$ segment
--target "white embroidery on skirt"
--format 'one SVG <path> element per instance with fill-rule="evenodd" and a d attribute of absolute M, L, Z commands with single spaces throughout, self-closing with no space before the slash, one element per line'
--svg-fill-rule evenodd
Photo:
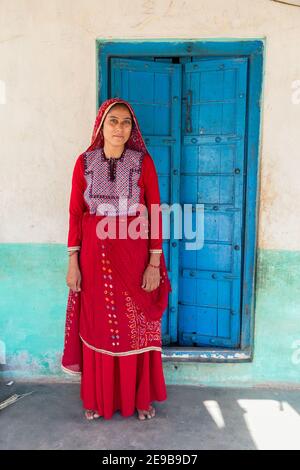
<path fill-rule="evenodd" d="M 116 313 L 116 309 L 114 295 L 114 287 L 112 274 L 112 270 L 110 266 L 110 261 L 106 257 L 105 249 L 105 245 L 102 244 L 101 247 L 103 251 L 101 253 L 101 266 L 104 285 L 104 298 L 106 303 L 107 319 L 109 325 L 110 333 L 111 345 L 114 347 L 120 345 L 120 338 L 118 322 Z"/>
<path fill-rule="evenodd" d="M 132 349 L 138 349 L 146 347 L 153 341 L 159 341 L 161 345 L 161 320 L 152 321 L 148 321 L 145 315 L 133 300 L 127 291 L 121 292 L 125 297 L 126 312 L 125 312 L 129 320 L 130 333 L 129 334 L 130 338 L 130 342 Z"/>
<path fill-rule="evenodd" d="M 71 329 L 71 325 L 73 320 L 75 304 L 78 299 L 78 293 L 73 291 L 70 288 L 69 291 L 67 305 L 66 313 L 65 334 L 65 343 L 67 343 L 70 329 Z"/>

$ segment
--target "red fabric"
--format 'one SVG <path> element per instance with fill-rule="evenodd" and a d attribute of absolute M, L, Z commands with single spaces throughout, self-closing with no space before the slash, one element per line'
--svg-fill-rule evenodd
<path fill-rule="evenodd" d="M 167 394 L 162 365 L 161 354 L 159 351 L 150 351 L 139 354 L 118 357 L 96 352 L 87 347 L 83 343 L 83 371 L 81 383 L 81 397 L 84 409 L 93 409 L 106 419 L 110 419 L 115 412 L 119 410 L 122 416 L 127 417 L 132 415 L 136 409 L 149 409 L 149 405 L 154 401 L 161 401 L 166 400 Z"/>
<path fill-rule="evenodd" d="M 113 105 L 117 103 L 123 103 L 127 106 L 130 111 L 134 121 L 134 123 L 130 137 L 126 143 L 126 146 L 131 149 L 140 151 L 147 152 L 147 149 L 141 133 L 139 125 L 133 109 L 129 102 L 119 98 L 110 98 L 103 102 L 99 109 L 95 122 L 90 146 L 87 150 L 103 147 L 104 143 L 103 136 L 99 131 L 105 117 L 108 112 Z"/>
<path fill-rule="evenodd" d="M 81 340 L 89 347 L 100 353 L 115 356 L 143 354 L 148 351 L 160 352 L 162 347 L 161 334 L 161 318 L 168 304 L 168 296 L 171 288 L 164 256 L 162 252 L 160 269 L 161 279 L 159 287 L 150 293 L 141 288 L 143 274 L 149 260 L 149 248 L 162 248 L 162 218 L 160 213 L 159 222 L 158 239 L 151 238 L 151 206 L 160 202 L 157 173 L 153 161 L 144 144 L 135 115 L 129 103 L 119 99 L 111 99 L 103 103 L 99 110 L 94 129 L 92 142 L 89 148 L 77 158 L 73 172 L 70 202 L 70 212 L 68 246 L 80 246 L 79 265 L 82 277 L 80 293 L 69 292 L 66 319 L 64 350 L 62 358 L 62 366 L 68 371 L 80 373 L 82 369 L 82 347 Z M 86 195 L 88 173 L 85 166 L 88 159 L 93 158 L 92 164 L 98 165 L 102 147 L 101 133 L 97 131 L 111 105 L 117 102 L 124 102 L 132 113 L 134 124 L 130 138 L 126 144 L 128 149 L 136 153 L 125 152 L 125 158 L 141 158 L 140 173 L 135 183 L 138 187 L 139 202 L 146 205 L 148 212 L 148 218 L 142 215 L 124 217 L 117 216 L 110 219 L 116 222 L 117 231 L 121 223 L 126 226 L 135 221 L 140 222 L 144 233 L 149 230 L 150 239 L 143 237 L 135 238 L 99 238 L 99 223 L 105 217 L 91 213 L 90 194 Z M 97 192 L 101 193 L 101 185 L 108 184 L 103 173 L 97 186 Z M 117 162 L 118 170 L 122 170 L 121 162 Z"/>
<path fill-rule="evenodd" d="M 141 187 L 141 195 L 140 202 L 147 205 L 148 209 L 150 229 L 151 229 L 151 204 L 159 204 L 160 200 L 158 178 L 153 160 L 148 151 L 143 139 L 138 122 L 133 109 L 128 101 L 117 98 L 112 98 L 103 102 L 99 109 L 94 126 L 91 143 L 87 150 L 77 158 L 73 171 L 72 182 L 72 187 L 69 208 L 69 223 L 68 246 L 80 246 L 82 237 L 81 226 L 83 213 L 90 210 L 84 199 L 83 193 L 86 188 L 86 181 L 84 175 L 84 165 L 83 156 L 87 152 L 103 148 L 104 144 L 103 134 L 100 132 L 100 128 L 106 115 L 112 106 L 117 103 L 122 103 L 126 104 L 131 113 L 133 120 L 133 125 L 130 137 L 126 143 L 125 148 L 143 152 L 144 156 L 142 164 L 142 172 L 139 184 Z M 160 213 L 159 220 L 159 239 L 149 239 L 149 248 L 152 249 L 162 248 L 162 217 Z"/>
<path fill-rule="evenodd" d="M 140 196 L 139 203 L 147 207 L 148 210 L 149 230 L 153 230 L 154 237 L 151 237 L 151 232 L 149 232 L 149 249 L 162 249 L 162 214 L 159 212 L 158 224 L 155 224 L 155 212 L 150 210 L 152 206 L 160 204 L 160 196 L 158 178 L 154 162 L 149 153 L 145 153 L 143 157 L 141 173 L 138 183 L 140 190 Z M 84 214 L 89 212 L 89 208 L 85 200 L 84 195 L 87 185 L 84 173 L 84 154 L 81 154 L 77 159 L 73 170 L 71 191 L 69 207 L 69 220 L 68 247 L 81 246 L 82 236 L 82 222 Z M 152 222 L 153 215 L 153 224 Z"/>

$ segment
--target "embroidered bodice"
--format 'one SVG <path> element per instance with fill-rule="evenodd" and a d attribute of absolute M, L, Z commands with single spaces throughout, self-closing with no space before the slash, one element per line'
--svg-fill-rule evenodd
<path fill-rule="evenodd" d="M 104 215 L 135 215 L 136 208 L 140 200 L 140 193 L 141 189 L 138 183 L 141 174 L 143 153 L 129 149 L 125 149 L 119 158 L 112 158 L 108 159 L 104 154 L 103 147 L 84 154 L 84 173 L 87 184 L 84 194 L 84 198 L 91 214 Z"/>
<path fill-rule="evenodd" d="M 135 215 L 139 204 L 146 205 L 151 226 L 151 205 L 160 205 L 160 196 L 157 172 L 152 157 L 147 153 L 126 148 L 121 156 L 112 163 L 104 154 L 103 148 L 101 147 L 89 152 L 85 152 L 78 157 L 74 167 L 72 179 L 72 187 L 69 206 L 69 221 L 68 248 L 79 249 L 82 241 L 82 216 L 87 212 L 92 215 L 110 215 L 114 216 Z M 159 238 L 150 236 L 149 249 L 162 251 L 162 217 L 160 213 L 159 222 Z"/>

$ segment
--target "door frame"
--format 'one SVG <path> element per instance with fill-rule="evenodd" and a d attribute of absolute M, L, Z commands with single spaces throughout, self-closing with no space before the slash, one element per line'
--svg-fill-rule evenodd
<path fill-rule="evenodd" d="M 261 141 L 260 137 L 261 121 L 261 106 L 264 72 L 264 67 L 265 39 L 218 39 L 214 40 L 200 39 L 195 40 L 187 39 L 124 40 L 116 38 L 108 40 L 104 38 L 97 38 L 96 43 L 96 113 L 101 103 L 109 97 L 109 60 L 113 57 L 133 58 L 137 57 L 145 59 L 155 57 L 188 57 L 192 56 L 205 57 L 236 57 L 240 56 L 248 58 L 248 76 L 246 118 L 245 149 L 247 174 L 245 185 L 244 253 L 243 268 L 241 328 L 241 342 L 240 347 L 235 349 L 200 347 L 163 347 L 162 356 L 164 360 L 178 361 L 209 362 L 249 362 L 253 361 L 254 337 L 257 242 L 259 202 Z"/>

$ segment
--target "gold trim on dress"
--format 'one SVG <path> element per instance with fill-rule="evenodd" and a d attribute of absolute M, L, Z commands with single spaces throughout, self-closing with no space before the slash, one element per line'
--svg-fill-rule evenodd
<path fill-rule="evenodd" d="M 74 376 L 83 374 L 80 372 L 73 371 L 69 369 L 68 369 L 61 364 L 61 367 L 63 371 L 70 375 L 74 375 Z"/>
<path fill-rule="evenodd" d="M 96 348 L 88 343 L 80 336 L 81 339 L 86 346 L 93 350 L 97 352 L 101 352 L 112 356 L 126 356 L 134 354 L 137 354 L 152 350 L 160 351 L 161 353 L 162 349 L 163 348 L 152 346 L 154 347 L 149 347 L 136 350 L 129 351 L 123 352 L 117 352 L 115 353 L 107 350 L 101 349 Z"/>

